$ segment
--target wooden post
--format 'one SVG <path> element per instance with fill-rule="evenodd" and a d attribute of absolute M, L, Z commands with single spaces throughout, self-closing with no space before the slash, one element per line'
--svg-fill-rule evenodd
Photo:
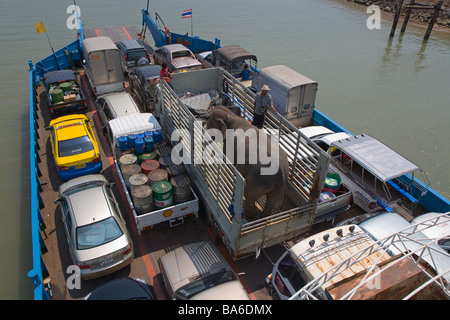
<path fill-rule="evenodd" d="M 442 5 L 443 1 L 438 1 L 438 3 L 434 6 L 434 10 L 435 10 L 430 21 L 429 25 L 423 40 L 428 40 L 435 22 L 437 18 Z"/>
<path fill-rule="evenodd" d="M 412 9 L 408 7 L 409 8 L 406 8 L 404 21 L 400 32 L 403 33 L 404 33 L 405 30 L 410 17 L 410 12 L 411 14 Z M 413 5 L 415 2 L 415 0 L 410 0 L 410 1 L 409 5 Z"/>
<path fill-rule="evenodd" d="M 396 6 L 396 12 L 394 18 L 393 24 L 391 29 L 390 38 L 391 38 L 394 36 L 396 27 L 399 19 L 403 3 L 404 0 L 400 0 L 398 4 Z"/>

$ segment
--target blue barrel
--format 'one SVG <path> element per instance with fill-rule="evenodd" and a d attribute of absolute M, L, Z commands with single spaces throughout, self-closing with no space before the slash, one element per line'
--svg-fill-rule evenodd
<path fill-rule="evenodd" d="M 158 143 L 162 142 L 162 133 L 161 129 L 157 129 L 159 130 L 154 130 L 153 133 L 153 139 L 155 144 L 159 144 Z"/>
<path fill-rule="evenodd" d="M 128 147 L 130 148 L 134 148 L 135 146 L 136 135 L 132 133 L 128 135 Z"/>
<path fill-rule="evenodd" d="M 119 138 L 118 136 L 118 141 L 120 150 L 127 150 L 128 148 L 128 140 L 126 136 L 120 136 Z"/>
<path fill-rule="evenodd" d="M 137 133 L 136 136 L 136 138 L 139 138 L 144 139 L 145 137 L 144 133 Z"/>
<path fill-rule="evenodd" d="M 145 147 L 144 140 L 140 138 L 136 138 L 135 141 L 135 154 L 143 154 L 145 151 Z"/>
<path fill-rule="evenodd" d="M 144 136 L 149 136 L 153 138 L 153 131 L 147 130 L 144 132 Z"/>
<path fill-rule="evenodd" d="M 154 141 L 152 137 L 153 136 L 145 136 L 144 140 L 145 146 L 145 151 L 148 152 L 153 152 L 154 150 Z"/>

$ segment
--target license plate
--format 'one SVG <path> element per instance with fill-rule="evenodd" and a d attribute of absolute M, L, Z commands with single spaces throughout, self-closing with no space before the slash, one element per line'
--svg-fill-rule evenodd
<path fill-rule="evenodd" d="M 113 262 L 114 258 L 113 260 L 113 257 L 109 258 L 104 260 L 99 263 L 101 267 L 102 266 L 107 265 Z"/>
<path fill-rule="evenodd" d="M 86 164 L 84 163 L 82 163 L 77 165 L 76 164 L 75 168 L 78 169 L 86 167 Z"/>

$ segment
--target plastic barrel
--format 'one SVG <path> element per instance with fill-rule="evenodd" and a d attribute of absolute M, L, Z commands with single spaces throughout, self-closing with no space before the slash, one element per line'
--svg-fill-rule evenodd
<path fill-rule="evenodd" d="M 324 186 L 323 191 L 327 191 L 334 192 L 338 190 L 340 188 L 341 184 L 341 179 L 338 173 L 328 173 L 325 179 L 325 183 Z"/>
<path fill-rule="evenodd" d="M 129 148 L 134 148 L 135 146 L 136 135 L 132 133 L 130 135 L 129 133 L 127 137 L 128 139 L 128 144 Z"/>
<path fill-rule="evenodd" d="M 118 136 L 119 149 L 123 151 L 124 150 L 128 149 L 128 140 L 126 136 L 120 136 L 119 138 Z"/>
<path fill-rule="evenodd" d="M 133 154 L 129 153 L 121 156 L 120 155 L 119 161 L 119 165 L 122 170 L 125 166 L 129 165 L 138 163 L 137 162 L 137 156 Z"/>
<path fill-rule="evenodd" d="M 130 190 L 133 191 L 133 189 L 139 186 L 144 185 L 149 185 L 149 179 L 147 175 L 143 173 L 137 173 L 139 174 L 135 174 L 130 177 L 129 178 Z"/>
<path fill-rule="evenodd" d="M 154 152 L 154 141 L 152 137 L 153 136 L 145 136 L 144 139 L 145 147 L 145 151 L 148 152 Z"/>
<path fill-rule="evenodd" d="M 135 153 L 139 155 L 144 153 L 145 152 L 145 148 L 144 141 L 142 138 L 138 137 L 136 137 L 135 142 Z"/>
<path fill-rule="evenodd" d="M 160 165 L 158 161 L 154 160 L 145 160 L 141 165 L 142 174 L 143 173 L 148 175 L 151 171 L 152 171 L 156 170 L 160 168 Z"/>
<path fill-rule="evenodd" d="M 170 181 L 172 186 L 172 190 L 173 200 L 176 204 L 188 201 L 190 200 L 190 180 L 189 176 L 185 175 L 179 175 L 172 177 Z"/>
<path fill-rule="evenodd" d="M 154 203 L 156 208 L 164 208 L 170 206 L 173 202 L 172 189 L 172 185 L 170 182 L 166 181 L 162 181 L 158 182 L 152 187 L 153 191 L 153 195 Z"/>
<path fill-rule="evenodd" d="M 140 165 L 136 164 L 131 164 L 123 167 L 122 172 L 124 180 L 126 186 L 130 188 L 130 183 L 129 181 L 130 177 L 136 174 L 141 173 L 141 169 Z"/>
<path fill-rule="evenodd" d="M 64 94 L 62 89 L 61 89 L 56 88 L 49 91 L 53 104 L 63 101 L 64 97 Z"/>
<path fill-rule="evenodd" d="M 133 201 L 134 206 L 138 214 L 139 213 L 146 213 L 152 211 L 154 208 L 152 189 L 150 186 L 146 185 L 140 185 L 142 186 L 137 186 L 133 189 L 131 193 Z"/>
<path fill-rule="evenodd" d="M 158 169 L 151 171 L 148 175 L 150 183 L 150 184 L 152 187 L 158 182 L 164 181 L 168 181 L 168 174 L 165 170 L 161 169 Z"/>
<path fill-rule="evenodd" d="M 327 191 L 320 194 L 319 202 L 324 202 L 330 200 L 337 197 L 336 196 L 333 192 Z"/>
<path fill-rule="evenodd" d="M 154 130 L 153 133 L 153 139 L 155 144 L 158 144 L 162 142 L 162 133 L 161 129 L 157 129 L 159 130 Z"/>

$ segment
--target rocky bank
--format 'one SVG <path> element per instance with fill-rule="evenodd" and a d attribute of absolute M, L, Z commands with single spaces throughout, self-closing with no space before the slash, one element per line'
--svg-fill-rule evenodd
<path fill-rule="evenodd" d="M 396 4 L 400 1 L 392 0 L 347 0 L 348 2 L 352 2 L 363 5 L 367 6 L 374 5 L 378 5 L 382 10 L 386 12 L 390 12 L 394 13 L 396 8 Z M 435 26 L 436 26 L 450 30 L 450 0 L 444 0 L 438 17 Z M 421 23 L 428 24 L 431 18 L 433 11 L 431 10 L 424 10 L 414 9 L 411 13 L 409 22 L 417 22 Z M 433 1 L 416 1 L 415 4 L 435 5 L 438 1 L 431 2 Z M 408 4 L 410 0 L 404 0 L 404 4 Z M 401 13 L 404 15 L 404 12 Z"/>

